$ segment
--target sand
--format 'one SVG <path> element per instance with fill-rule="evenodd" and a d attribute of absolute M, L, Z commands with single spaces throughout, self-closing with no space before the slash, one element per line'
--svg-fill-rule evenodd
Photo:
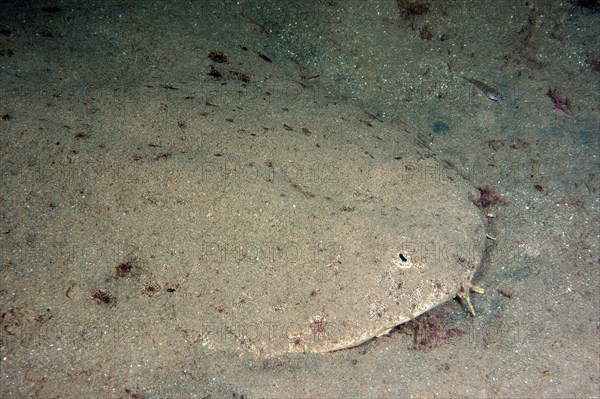
<path fill-rule="evenodd" d="M 0 23 L 1 246 L 0 327 L 0 385 L 4 397 L 541 397 L 599 397 L 599 331 L 598 175 L 599 121 L 597 11 L 573 4 L 539 5 L 441 2 L 419 10 L 393 2 L 240 3 L 150 2 L 136 8 L 116 2 L 4 5 Z M 449 208 L 472 209 L 487 223 L 487 231 L 456 230 L 468 240 L 485 240 L 486 246 L 474 280 L 486 293 L 471 298 L 477 314 L 470 316 L 455 299 L 446 301 L 425 318 L 355 348 L 329 353 L 301 353 L 260 356 L 243 345 L 212 346 L 192 311 L 194 303 L 209 304 L 215 314 L 252 304 L 253 296 L 241 290 L 249 261 L 223 278 L 239 288 L 226 303 L 191 263 L 215 256 L 254 257 L 257 251 L 214 252 L 214 246 L 235 227 L 247 234 L 252 214 L 263 215 L 266 204 L 234 202 L 231 193 L 244 192 L 254 199 L 276 186 L 269 199 L 285 194 L 318 220 L 329 217 L 325 196 L 341 195 L 348 208 L 353 225 L 364 220 L 363 233 L 386 225 L 384 210 L 392 214 L 393 191 L 373 197 L 358 187 L 385 187 L 386 182 L 404 183 L 420 205 L 430 200 L 431 180 L 421 181 L 421 194 L 405 174 L 408 153 L 435 166 L 436 190 L 463 193 L 447 201 Z M 362 169 L 362 179 L 331 182 L 329 171 Z M 462 76 L 479 80 L 499 91 L 503 99 L 494 102 Z M 547 95 L 549 87 L 570 100 L 569 108 L 558 109 Z M 317 300 L 327 301 L 327 282 L 311 281 Z M 282 161 L 294 154 L 315 168 L 291 168 Z M 217 218 L 224 228 L 197 229 L 207 217 Z M 478 189 L 491 188 L 491 204 L 477 202 Z M 334 299 L 362 303 L 365 296 L 350 292 Z M 449 175 L 470 188 L 443 188 Z M 273 225 L 284 227 L 282 210 L 271 213 Z M 321 253 L 315 257 L 325 266 L 340 259 Z M 283 227 L 267 243 L 292 234 Z M 285 150 L 269 138 L 285 135 Z M 390 233 L 411 232 L 391 223 Z M 220 178 L 203 191 L 216 169 Z M 242 224 L 231 208 L 248 215 Z M 449 237 L 446 222 L 437 241 Z M 248 282 L 255 288 L 264 280 L 256 277 Z M 255 177 L 274 184 L 253 185 Z M 279 311 L 273 296 L 271 313 Z"/>

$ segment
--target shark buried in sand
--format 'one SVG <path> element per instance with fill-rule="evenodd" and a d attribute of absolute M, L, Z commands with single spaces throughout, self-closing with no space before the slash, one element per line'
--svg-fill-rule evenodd
<path fill-rule="evenodd" d="M 191 135 L 187 141 L 165 142 L 160 148 L 141 146 L 147 153 L 135 164 L 129 156 L 97 155 L 93 163 L 102 173 L 86 180 L 86 207 L 54 211 L 47 228 L 57 233 L 51 239 L 73 243 L 73 254 L 86 253 L 86 248 L 96 248 L 85 260 L 74 259 L 78 264 L 95 265 L 86 273 L 87 285 L 117 297 L 108 318 L 100 319 L 102 329 L 116 328 L 126 320 L 146 320 L 166 314 L 185 345 L 199 345 L 203 350 L 242 351 L 265 357 L 297 352 L 327 352 L 359 345 L 459 295 L 467 303 L 472 280 L 483 255 L 486 233 L 486 219 L 469 199 L 478 191 L 457 172 L 436 160 L 434 155 L 410 133 L 373 121 L 373 127 L 361 123 L 362 111 L 343 117 L 334 109 L 307 110 L 300 99 L 286 98 L 286 105 L 295 111 L 282 114 L 270 112 L 267 105 L 222 106 L 223 112 L 204 115 L 198 122 L 198 137 Z M 107 129 L 116 129 L 133 116 L 113 111 L 102 121 Z M 163 324 L 147 322 L 135 326 L 139 335 L 155 337 Z M 135 265 L 136 275 L 130 278 L 113 277 L 118 263 Z M 135 249 L 135 254 L 115 261 L 113 248 L 125 245 Z M 131 144 L 114 141 L 115 153 Z M 158 101 L 143 108 L 150 110 L 160 106 Z M 227 109 L 236 109 L 226 124 Z M 77 312 L 84 321 L 88 312 Z M 201 145 L 189 144 L 196 139 Z"/>

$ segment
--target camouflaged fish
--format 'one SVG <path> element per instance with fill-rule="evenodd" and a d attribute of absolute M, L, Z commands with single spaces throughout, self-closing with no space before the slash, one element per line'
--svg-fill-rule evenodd
<path fill-rule="evenodd" d="M 498 101 L 502 99 L 502 97 L 498 91 L 498 90 L 492 87 L 481 81 L 463 76 L 463 80 L 464 79 L 472 84 L 482 91 L 485 95 L 485 96 L 494 101 Z"/>

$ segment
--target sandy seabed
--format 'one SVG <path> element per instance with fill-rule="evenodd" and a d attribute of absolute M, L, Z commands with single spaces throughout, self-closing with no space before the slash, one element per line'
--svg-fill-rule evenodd
<path fill-rule="evenodd" d="M 134 6 L 121 2 L 3 2 L 0 18 L 0 117 L 1 184 L 0 387 L 3 397 L 207 398 L 212 397 L 581 397 L 600 398 L 600 280 L 599 235 L 600 57 L 598 3 L 578 1 L 532 5 L 524 2 L 465 1 L 182 2 L 148 1 Z M 422 176 L 424 185 L 448 179 L 445 173 L 468 180 L 471 190 L 447 203 L 472 208 L 483 191 L 490 200 L 477 203 L 487 224 L 486 245 L 474 280 L 486 293 L 471 297 L 477 314 L 470 316 L 455 299 L 443 303 L 423 319 L 351 349 L 328 353 L 299 353 L 262 357 L 245 349 L 232 323 L 210 324 L 229 343 L 220 349 L 206 336 L 206 326 L 191 319 L 190 301 L 200 300 L 216 315 L 251 307 L 253 298 L 243 293 L 248 269 L 220 269 L 224 286 L 235 287 L 228 302 L 188 262 L 209 257 L 218 265 L 263 256 L 296 259 L 299 254 L 328 268 L 344 270 L 327 244 L 336 240 L 319 221 L 329 216 L 327 188 L 349 200 L 334 209 L 353 216 L 350 198 L 383 218 L 394 213 L 390 198 L 355 189 L 351 174 L 331 185 L 331 172 L 342 165 L 352 165 L 373 177 L 372 185 L 392 177 L 394 164 L 399 166 L 394 186 L 400 196 L 423 194 L 405 174 Z M 325 242 L 290 248 L 284 213 L 268 222 L 282 230 L 262 242 L 241 236 L 234 248 L 221 238 L 238 228 L 243 233 L 268 204 L 216 195 L 234 190 L 255 199 L 274 186 L 280 198 L 301 198 Z M 348 289 L 346 298 L 324 296 L 328 282 L 315 279 L 307 297 L 360 304 L 365 298 Z M 502 94 L 495 102 L 463 77 L 479 80 Z M 256 309 L 258 319 L 282 311 L 282 294 L 266 309 Z M 209 216 L 222 223 L 223 229 L 197 230 L 198 221 Z M 293 154 L 314 161 L 301 170 L 282 161 Z M 312 319 L 314 333 L 326 332 L 319 319 Z M 371 212 L 360 229 L 375 229 Z M 276 185 L 253 186 L 257 176 Z M 418 170 L 424 158 L 438 166 Z M 271 138 L 286 135 L 284 149 Z M 202 190 L 214 176 L 215 191 Z M 346 246 L 345 255 L 361 252 Z M 244 209 L 244 219 L 230 209 Z M 373 307 L 375 317 L 385 310 Z M 248 280 L 255 288 L 262 280 Z"/>

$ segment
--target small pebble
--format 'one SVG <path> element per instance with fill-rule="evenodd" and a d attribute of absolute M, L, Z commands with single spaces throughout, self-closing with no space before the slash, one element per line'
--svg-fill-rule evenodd
<path fill-rule="evenodd" d="M 436 134 L 445 134 L 450 131 L 450 127 L 446 124 L 440 121 L 438 121 L 434 123 L 432 127 L 432 132 Z"/>

